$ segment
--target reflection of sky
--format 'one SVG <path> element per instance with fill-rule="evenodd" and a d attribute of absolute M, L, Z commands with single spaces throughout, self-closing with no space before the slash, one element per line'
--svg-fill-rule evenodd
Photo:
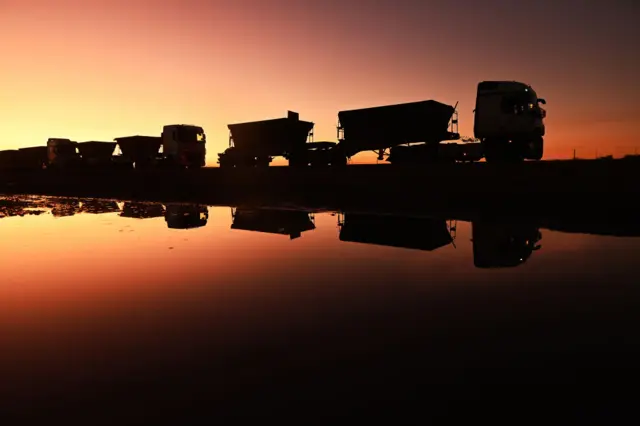
<path fill-rule="evenodd" d="M 470 224 L 459 222 L 455 244 L 427 252 L 338 241 L 337 215 L 315 214 L 316 228 L 291 241 L 287 236 L 232 230 L 230 208 L 210 208 L 207 226 L 189 230 L 169 230 L 163 217 L 140 220 L 120 217 L 117 213 L 85 214 L 56 218 L 50 215 L 5 218 L 0 221 L 2 269 L 0 292 L 0 373 L 7 381 L 18 375 L 47 381 L 51 374 L 60 374 L 69 382 L 95 373 L 96 362 L 118 371 L 152 368 L 149 357 L 156 363 L 172 363 L 177 359 L 193 357 L 207 345 L 217 345 L 226 351 L 298 333 L 330 333 L 353 333 L 365 326 L 379 329 L 384 318 L 387 329 L 411 324 L 424 334 L 464 316 L 479 327 L 492 321 L 508 323 L 526 315 L 557 319 L 562 313 L 582 315 L 586 309 L 605 318 L 612 306 L 630 312 L 624 305 L 637 301 L 628 290 L 636 269 L 630 254 L 639 252 L 640 240 L 558 233 L 542 230 L 541 248 L 522 266 L 498 270 L 478 270 L 473 265 Z"/>

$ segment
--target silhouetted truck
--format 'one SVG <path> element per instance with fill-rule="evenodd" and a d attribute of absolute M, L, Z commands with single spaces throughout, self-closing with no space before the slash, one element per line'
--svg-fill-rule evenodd
<path fill-rule="evenodd" d="M 477 88 L 476 105 L 474 112 L 474 135 L 482 144 L 486 161 L 539 160 L 543 157 L 543 138 L 545 134 L 544 120 L 547 112 L 539 106 L 547 102 L 539 97 L 530 85 L 514 81 L 485 81 L 479 83 Z"/>
<path fill-rule="evenodd" d="M 268 167 L 274 157 L 280 156 L 288 160 L 290 166 L 327 165 L 332 164 L 331 147 L 335 146 L 335 142 L 312 142 L 314 123 L 300 120 L 298 114 L 289 110 L 287 118 L 282 118 L 251 122 L 233 124 L 227 125 L 230 132 L 229 141 L 229 147 L 224 152 L 219 154 L 218 164 L 222 167 Z M 337 160 L 346 165 L 345 158 L 337 157 Z"/>
<path fill-rule="evenodd" d="M 339 217 L 338 225 L 340 229 L 339 241 L 369 244 L 392 247 L 430 251 L 449 245 L 453 242 L 453 237 L 445 219 L 421 218 L 397 216 L 353 213 L 346 213 Z"/>
<path fill-rule="evenodd" d="M 382 160 L 386 150 L 392 147 L 405 144 L 421 143 L 426 146 L 419 152 L 431 153 L 425 158 L 433 158 L 437 156 L 438 145 L 441 141 L 458 139 L 460 135 L 453 131 L 453 127 L 457 124 L 457 118 L 452 120 L 456 112 L 456 108 L 434 100 L 382 106 L 338 112 L 338 136 L 339 142 L 337 148 L 348 158 L 364 151 L 375 151 L 378 155 L 378 159 Z M 450 121 L 453 125 L 450 131 Z"/>
<path fill-rule="evenodd" d="M 121 153 L 116 160 L 120 164 L 127 164 L 134 168 L 166 167 L 202 168 L 206 163 L 206 136 L 202 127 L 182 124 L 164 126 L 161 137 L 140 135 L 114 138 Z"/>
<path fill-rule="evenodd" d="M 362 151 L 375 151 L 380 161 L 387 155 L 386 161 L 396 164 L 461 161 L 468 162 L 479 161 L 485 157 L 487 161 L 540 160 L 543 154 L 544 119 L 547 113 L 538 104 L 545 104 L 546 100 L 538 98 L 531 86 L 520 82 L 498 81 L 487 81 L 478 83 L 474 121 L 474 138 L 469 141 L 461 139 L 458 129 L 457 105 L 452 106 L 433 100 L 384 106 L 339 112 L 338 147 L 348 159 Z M 458 141 L 462 142 L 441 144 L 444 141 Z"/>
<path fill-rule="evenodd" d="M 88 167 L 111 167 L 113 160 L 113 156 L 116 146 L 116 142 L 96 141 L 85 141 L 77 144 L 77 149 L 82 161 L 82 164 Z"/>

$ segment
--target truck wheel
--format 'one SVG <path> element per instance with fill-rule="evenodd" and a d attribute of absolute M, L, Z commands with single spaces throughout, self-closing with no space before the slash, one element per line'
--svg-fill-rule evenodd
<path fill-rule="evenodd" d="M 534 160 L 538 161 L 542 159 L 543 155 L 544 142 L 542 137 L 540 137 L 535 140 L 531 142 L 530 147 L 531 145 L 531 159 Z"/>

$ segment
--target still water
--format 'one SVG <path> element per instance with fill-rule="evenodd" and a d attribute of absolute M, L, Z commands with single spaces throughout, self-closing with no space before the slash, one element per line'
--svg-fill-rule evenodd
<path fill-rule="evenodd" d="M 640 295 L 637 271 L 640 238 L 566 233 L 515 223 L 471 223 L 446 219 L 398 218 L 345 212 L 310 212 L 37 197 L 1 197 L 0 202 L 0 247 L 2 280 L 0 286 L 0 413 L 66 417 L 107 411 L 117 419 L 145 418 L 167 406 L 183 416 L 203 405 L 217 409 L 207 415 L 254 414 L 262 407 L 277 407 L 304 401 L 323 401 L 355 408 L 371 404 L 371 397 L 397 401 L 421 394 L 416 389 L 425 384 L 466 383 L 481 378 L 487 382 L 584 381 L 601 367 L 622 368 L 635 364 L 639 353 Z"/>

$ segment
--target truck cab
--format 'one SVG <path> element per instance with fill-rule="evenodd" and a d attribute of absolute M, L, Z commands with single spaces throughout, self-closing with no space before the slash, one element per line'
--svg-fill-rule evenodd
<path fill-rule="evenodd" d="M 80 163 L 80 156 L 77 147 L 77 143 L 69 139 L 59 138 L 49 138 L 47 141 L 47 166 L 55 168 L 64 168 L 77 165 Z"/>
<path fill-rule="evenodd" d="M 206 163 L 205 159 L 206 155 L 206 136 L 202 127 L 191 125 L 179 124 L 167 125 L 163 127 L 162 137 L 162 148 L 164 158 L 178 165 L 191 168 L 204 167 Z"/>
<path fill-rule="evenodd" d="M 513 81 L 483 81 L 478 84 L 474 122 L 474 134 L 483 144 L 487 161 L 495 159 L 524 159 L 541 160 L 543 152 L 543 137 L 545 133 L 544 120 L 547 112 L 539 106 L 547 102 L 538 96 L 535 91 L 529 84 Z"/>

